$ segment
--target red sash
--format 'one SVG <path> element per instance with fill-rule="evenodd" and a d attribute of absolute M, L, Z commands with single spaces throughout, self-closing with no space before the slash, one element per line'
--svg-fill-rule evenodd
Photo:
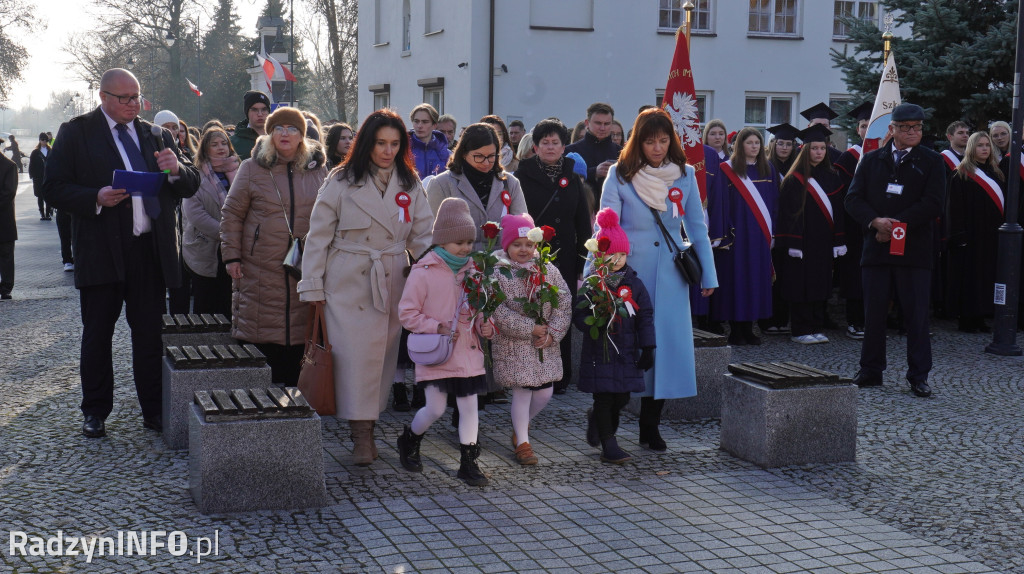
<path fill-rule="evenodd" d="M 951 171 L 955 171 L 959 165 L 960 161 L 952 150 L 944 150 L 941 154 L 947 166 Z"/>
<path fill-rule="evenodd" d="M 1020 166 L 1019 170 L 1020 176 L 1023 180 L 1024 178 L 1024 153 L 1022 153 L 1020 157 Z"/>
<path fill-rule="evenodd" d="M 1004 196 L 999 184 L 978 168 L 971 173 L 967 175 L 982 188 L 999 209 L 1000 213 L 1004 214 Z"/>
<path fill-rule="evenodd" d="M 772 226 L 771 217 L 760 193 L 749 178 L 745 179 L 739 178 L 731 166 L 731 162 L 727 161 L 721 164 L 721 170 L 726 176 L 744 199 L 759 225 L 766 241 L 769 246 L 771 245 L 772 236 L 771 229 Z"/>
<path fill-rule="evenodd" d="M 792 174 L 803 184 L 808 194 L 812 197 L 819 208 L 825 216 L 831 228 L 834 228 L 833 216 L 831 203 L 826 193 L 814 178 L 810 178 L 805 181 L 803 175 L 799 173 Z"/>
<path fill-rule="evenodd" d="M 849 153 L 858 161 L 860 160 L 862 153 L 862 149 L 860 145 L 855 145 L 851 147 L 846 151 Z"/>

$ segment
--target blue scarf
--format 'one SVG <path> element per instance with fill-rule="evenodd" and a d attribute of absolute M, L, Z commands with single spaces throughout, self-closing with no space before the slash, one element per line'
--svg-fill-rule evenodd
<path fill-rule="evenodd" d="M 461 268 L 467 264 L 470 258 L 468 256 L 464 257 L 458 257 L 452 254 L 440 246 L 435 246 L 434 251 L 451 269 L 453 273 L 457 274 Z"/>

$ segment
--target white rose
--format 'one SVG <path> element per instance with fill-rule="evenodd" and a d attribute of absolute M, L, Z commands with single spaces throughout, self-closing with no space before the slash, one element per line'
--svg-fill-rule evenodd
<path fill-rule="evenodd" d="M 542 242 L 544 238 L 544 234 L 541 228 L 536 227 L 527 232 L 527 237 L 531 242 L 538 243 Z"/>
<path fill-rule="evenodd" d="M 586 249 L 590 252 L 595 253 L 598 251 L 598 243 L 596 239 L 592 238 L 586 240 L 584 245 Z"/>

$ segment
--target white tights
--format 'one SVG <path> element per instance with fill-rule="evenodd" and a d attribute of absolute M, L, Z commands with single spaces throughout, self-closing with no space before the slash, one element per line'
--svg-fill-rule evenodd
<path fill-rule="evenodd" d="M 433 385 L 426 385 L 425 390 L 426 405 L 418 410 L 411 424 L 411 431 L 418 435 L 424 434 L 435 421 L 443 415 L 447 407 L 447 393 L 443 392 Z M 459 412 L 459 439 L 461 444 L 469 444 L 476 443 L 478 438 L 478 425 L 479 421 L 477 395 L 473 394 L 468 396 L 456 398 Z"/>
<path fill-rule="evenodd" d="M 553 386 L 539 390 L 532 390 L 528 388 L 514 388 L 512 392 L 511 411 L 511 418 L 518 445 L 524 442 L 529 442 L 528 430 L 530 421 L 547 405 L 553 394 Z"/>

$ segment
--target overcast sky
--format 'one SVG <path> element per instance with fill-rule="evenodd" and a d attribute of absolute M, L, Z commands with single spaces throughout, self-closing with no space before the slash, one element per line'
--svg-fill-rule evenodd
<path fill-rule="evenodd" d="M 67 89 L 85 92 L 88 83 L 72 79 L 74 75 L 67 70 L 68 55 L 62 52 L 61 48 L 71 34 L 92 29 L 97 23 L 87 10 L 90 3 L 86 0 L 35 0 L 35 11 L 39 17 L 47 22 L 46 31 L 26 36 L 20 29 L 11 35 L 24 46 L 31 56 L 29 64 L 22 74 L 22 80 L 15 85 L 8 107 L 17 109 L 31 104 L 35 108 L 46 107 L 51 92 Z M 265 4 L 265 0 L 235 0 L 235 10 L 243 34 L 254 34 L 256 21 Z M 216 5 L 215 0 L 199 0 L 208 5 L 211 14 Z M 203 17 L 203 27 L 207 25 Z"/>

